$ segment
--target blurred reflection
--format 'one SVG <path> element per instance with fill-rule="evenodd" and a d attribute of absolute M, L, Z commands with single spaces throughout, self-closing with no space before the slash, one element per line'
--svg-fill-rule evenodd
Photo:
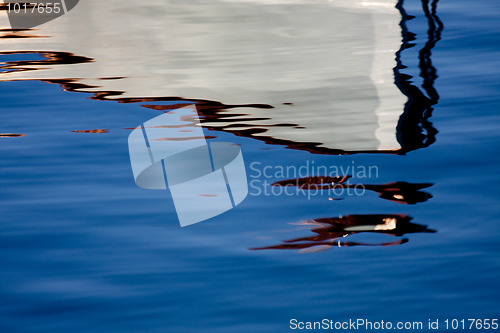
<path fill-rule="evenodd" d="M 407 23 L 412 17 L 405 12 L 403 0 L 394 5 L 389 0 L 372 3 L 368 0 L 322 4 L 303 4 L 298 7 L 286 3 L 269 5 L 251 2 L 240 4 L 214 1 L 211 5 L 190 6 L 187 12 L 184 4 L 176 4 L 180 14 L 171 17 L 180 26 L 165 50 L 149 50 L 150 45 L 164 45 L 159 38 L 165 34 L 164 28 L 157 32 L 155 25 L 145 25 L 152 29 L 147 35 L 141 30 L 129 31 L 130 43 L 117 43 L 116 49 L 107 53 L 92 39 L 81 39 L 84 45 L 73 44 L 71 34 L 81 35 L 85 32 L 75 23 L 70 25 L 62 18 L 51 23 L 57 32 L 47 39 L 47 45 L 67 45 L 69 50 L 88 52 L 91 57 L 81 57 L 69 52 L 12 51 L 0 53 L 8 56 L 31 54 L 40 54 L 45 59 L 8 61 L 0 65 L 1 70 L 10 74 L 7 79 L 35 79 L 62 85 L 65 90 L 91 93 L 96 100 L 112 100 L 123 103 L 142 103 L 143 107 L 163 112 L 195 103 L 205 128 L 224 131 L 318 154 L 391 153 L 401 154 L 430 145 L 435 141 L 436 131 L 429 120 L 439 97 L 434 87 L 437 75 L 431 61 L 431 51 L 439 40 L 443 25 L 437 15 L 437 1 L 422 0 L 423 11 L 428 27 L 425 45 L 420 49 L 418 65 L 423 82 L 422 87 L 417 87 L 409 74 L 403 72 L 406 67 L 401 57 L 405 50 L 412 48 L 416 35 L 408 30 Z M 93 7 L 89 4 L 81 4 L 82 15 L 78 19 L 106 14 L 106 5 Z M 177 87 L 175 81 L 155 74 L 148 83 L 146 73 L 157 73 L 158 67 L 183 78 L 180 82 L 191 90 Z M 243 13 L 246 23 L 229 40 L 227 33 L 235 23 L 232 10 Z M 198 37 L 200 28 L 214 32 L 205 36 L 203 45 L 191 44 L 187 53 L 183 41 Z M 190 17 L 195 14 L 213 18 L 200 25 L 193 25 Z M 96 59 L 95 65 L 88 67 L 68 66 L 65 71 L 52 66 L 62 64 L 83 64 L 91 62 Z M 113 26 L 121 33 L 128 31 L 117 16 Z M 284 11 L 283 21 L 264 20 L 269 14 L 273 16 Z M 116 50 L 121 54 L 141 54 L 126 60 L 122 57 L 114 58 Z M 157 95 L 163 85 L 172 95 Z M 188 58 L 187 62 L 169 62 L 169 54 L 174 59 Z M 343 23 L 333 23 L 332 15 Z M 288 32 L 282 27 L 293 23 Z M 145 50 L 136 47 L 135 39 Z M 255 11 L 263 17 L 249 15 Z M 37 70 L 39 74 L 23 73 Z M 388 50 L 398 49 L 395 55 Z M 138 20 L 151 18 L 133 17 Z"/>
<path fill-rule="evenodd" d="M 329 248 L 333 246 L 341 247 L 344 246 L 383 246 L 400 245 L 409 241 L 405 238 L 392 242 L 370 243 L 354 242 L 343 240 L 346 236 L 362 233 L 371 233 L 384 234 L 394 236 L 401 236 L 412 233 L 435 233 L 435 230 L 429 229 L 424 225 L 416 224 L 410 222 L 412 218 L 405 215 L 348 215 L 335 218 L 322 218 L 300 222 L 296 225 L 308 225 L 313 226 L 311 230 L 315 235 L 286 240 L 280 244 L 272 246 L 253 248 L 250 250 L 283 249 L 305 249 L 314 248 L 314 250 L 320 250 Z"/>
<path fill-rule="evenodd" d="M 35 29 L 0 29 L 0 39 L 22 38 L 45 38 L 49 36 L 43 36 L 37 35 L 33 33 L 28 33 L 36 31 Z"/>
<path fill-rule="evenodd" d="M 25 136 L 25 134 L 21 134 L 7 133 L 0 133 L 0 137 L 10 138 L 17 137 L 21 137 Z"/>
<path fill-rule="evenodd" d="M 70 132 L 81 133 L 97 133 L 101 134 L 104 133 L 108 133 L 109 131 L 109 129 L 95 129 L 91 130 L 74 130 Z"/>
<path fill-rule="evenodd" d="M 380 198 L 404 204 L 414 204 L 427 201 L 433 195 L 419 190 L 432 186 L 434 184 L 428 183 L 420 183 L 416 184 L 404 182 L 395 182 L 381 185 L 359 184 L 354 184 L 347 182 L 351 176 L 347 175 L 343 177 L 331 177 L 319 176 L 294 179 L 279 181 L 272 184 L 272 186 L 295 186 L 307 190 L 355 189 L 357 190 L 361 189 L 375 192 L 379 194 Z"/>

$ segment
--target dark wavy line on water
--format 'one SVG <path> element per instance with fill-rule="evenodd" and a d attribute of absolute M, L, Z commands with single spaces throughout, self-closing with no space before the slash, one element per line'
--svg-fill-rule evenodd
<path fill-rule="evenodd" d="M 79 56 L 68 52 L 46 51 L 2 51 L 0 55 L 6 55 L 29 54 L 38 55 L 43 57 L 46 59 L 38 60 L 29 60 L 9 61 L 0 63 L 0 73 L 10 73 L 24 71 L 33 71 L 41 69 L 39 68 L 32 68 L 26 66 L 36 66 L 59 65 L 67 65 L 94 62 L 94 59 L 82 56 Z"/>
<path fill-rule="evenodd" d="M 396 59 L 397 65 L 394 69 L 395 83 L 399 89 L 408 99 L 397 125 L 397 139 L 401 147 L 402 154 L 414 150 L 427 147 L 436 141 L 436 136 L 438 132 L 433 126 L 429 119 L 432 116 L 433 106 L 437 104 L 439 100 L 439 96 L 434 86 L 437 77 L 437 70 L 432 64 L 431 58 L 432 50 L 440 38 L 444 26 L 436 14 L 438 0 L 432 0 L 431 9 L 429 9 L 429 0 L 422 0 L 423 11 L 428 23 L 427 41 L 424 46 L 419 52 L 419 63 L 420 75 L 423 79 L 422 90 L 427 93 L 427 97 L 419 88 L 412 84 L 413 77 L 402 72 L 406 67 L 402 62 L 401 57 L 402 53 L 407 49 L 416 46 L 412 42 L 416 39 L 416 35 L 408 30 L 407 21 L 414 18 L 406 13 L 403 5 L 405 0 L 399 0 L 396 7 L 400 12 L 402 17 L 400 24 L 403 39 L 401 47 L 396 53 Z"/>

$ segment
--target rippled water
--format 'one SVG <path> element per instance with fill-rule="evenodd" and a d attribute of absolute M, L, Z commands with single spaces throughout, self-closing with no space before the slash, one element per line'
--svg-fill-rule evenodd
<path fill-rule="evenodd" d="M 191 6 L 175 1 L 139 5 L 126 1 L 110 1 L 97 9 L 84 2 L 66 16 L 32 30 L 13 31 L 1 20 L 0 91 L 1 105 L 0 158 L 0 263 L 0 332 L 198 332 L 287 332 L 292 318 L 304 321 L 366 318 L 373 321 L 417 321 L 500 317 L 498 281 L 500 275 L 498 186 L 500 107 L 499 3 L 490 0 L 479 3 L 444 0 L 422 7 L 422 1 L 406 1 L 375 8 L 354 2 L 299 4 L 259 1 L 197 2 Z M 131 130 L 155 116 L 195 102 L 208 141 L 236 142 L 243 152 L 250 187 L 248 197 L 236 208 L 204 222 L 181 229 L 169 191 L 142 190 L 134 183 L 126 140 Z M 352 192 L 361 184 L 366 191 L 361 195 Z M 291 165 L 305 174 L 285 172 Z M 371 175 L 362 174 L 362 168 L 373 167 Z"/>

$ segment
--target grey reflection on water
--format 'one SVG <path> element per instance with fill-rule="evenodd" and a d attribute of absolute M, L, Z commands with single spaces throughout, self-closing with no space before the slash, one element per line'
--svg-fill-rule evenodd
<path fill-rule="evenodd" d="M 38 53 L 51 59 L 27 62 L 7 62 L 1 67 L 12 75 L 1 79 L 37 79 L 62 85 L 67 90 L 94 93 L 94 99 L 116 101 L 125 103 L 148 102 L 144 107 L 161 111 L 169 107 L 159 102 L 172 101 L 188 104 L 196 103 L 205 128 L 225 131 L 297 149 L 323 154 L 380 153 L 403 154 L 409 151 L 427 146 L 435 140 L 435 131 L 428 120 L 438 98 L 433 86 L 437 76 L 430 60 L 432 48 L 439 39 L 442 26 L 436 14 L 437 1 L 423 1 L 424 12 L 429 24 L 428 40 L 419 55 L 424 94 L 403 71 L 400 54 L 410 46 L 412 35 L 405 26 L 408 19 L 401 0 L 395 8 L 392 1 L 386 0 L 367 6 L 360 2 L 282 4 L 253 2 L 237 3 L 220 1 L 187 5 L 176 3 L 155 4 L 158 13 L 164 12 L 177 26 L 175 33 L 150 24 L 148 35 L 143 33 L 144 27 L 140 24 L 147 16 L 123 10 L 137 20 L 137 31 L 128 31 L 121 17 L 111 17 L 109 35 L 101 35 L 102 41 L 87 38 L 79 25 L 86 19 L 98 20 L 115 1 L 93 7 L 95 0 L 79 4 L 71 25 L 67 16 L 52 21 L 46 30 L 54 29 L 53 35 L 40 45 L 67 45 L 68 52 L 43 52 L 21 49 L 29 43 L 14 43 L 20 50 L 2 54 Z M 117 46 L 104 55 L 98 46 L 108 38 L 119 36 L 116 29 L 122 34 L 127 31 L 130 42 L 111 41 Z M 180 85 L 157 73 L 159 68 L 185 77 Z M 121 54 L 138 53 L 134 59 L 113 58 L 117 49 Z M 81 46 L 71 42 L 71 34 L 82 41 Z M 131 40 L 144 47 L 130 50 Z M 198 32 L 201 28 L 212 33 L 204 34 L 201 42 Z M 185 48 L 190 50 L 181 62 L 179 55 Z M 158 57 L 159 49 L 149 49 L 152 45 L 162 48 L 163 57 Z M 62 53 L 67 56 L 58 62 L 53 56 Z M 154 73 L 150 80 L 143 78 L 141 74 Z M 60 64 L 82 64 L 77 66 L 54 67 Z M 188 47 L 184 41 L 199 41 Z M 76 54 L 85 54 L 85 58 L 75 59 Z M 164 43 L 164 37 L 169 37 L 169 44 Z M 161 89 L 172 94 L 160 94 Z M 36 73 L 19 73 L 38 70 Z M 115 80 L 101 80 L 110 77 Z"/>
<path fill-rule="evenodd" d="M 50 36 L 43 36 L 37 35 L 34 33 L 37 29 L 0 29 L 0 39 L 22 38 L 47 38 Z"/>
<path fill-rule="evenodd" d="M 431 62 L 432 50 L 439 40 L 444 26 L 437 15 L 437 1 L 422 0 L 422 4 L 428 27 L 426 41 L 419 53 L 418 65 L 423 83 L 421 88 L 415 85 L 412 76 L 404 72 L 406 67 L 400 55 L 417 44 L 412 43 L 417 36 L 406 27 L 411 18 L 404 9 L 404 1 L 400 0 L 395 7 L 399 17 L 397 23 L 394 12 L 363 12 L 359 13 L 343 8 L 337 15 L 328 7 L 311 7 L 262 6 L 255 4 L 237 5 L 217 2 L 209 9 L 224 8 L 223 12 L 208 12 L 203 14 L 214 15 L 213 21 L 199 22 L 221 30 L 204 37 L 213 42 L 201 49 L 200 54 L 211 55 L 219 48 L 228 50 L 227 29 L 235 23 L 222 20 L 232 6 L 239 10 L 246 6 L 250 9 L 260 11 L 263 17 L 283 11 L 304 24 L 324 24 L 324 29 L 317 36 L 293 30 L 299 35 L 278 29 L 280 25 L 291 24 L 286 20 L 281 22 L 266 21 L 270 34 L 265 36 L 250 18 L 242 31 L 234 31 L 233 42 L 238 43 L 238 33 L 258 32 L 256 40 L 242 45 L 250 54 L 242 54 L 235 51 L 238 45 L 233 45 L 229 56 L 234 58 L 220 58 L 220 69 L 209 62 L 189 63 L 193 67 L 178 69 L 194 87 L 199 83 L 197 75 L 208 76 L 213 82 L 214 87 L 207 86 L 207 91 L 177 89 L 170 83 L 163 82 L 171 92 L 186 91 L 188 95 L 158 95 L 158 91 L 134 96 L 135 89 L 125 90 L 114 89 L 128 80 L 135 83 L 136 77 L 124 75 L 128 73 L 103 71 L 100 77 L 84 77 L 82 70 L 73 71 L 75 65 L 94 65 L 106 60 L 69 52 L 24 50 L 1 52 L 0 56 L 41 55 L 43 59 L 6 61 L 0 65 L 4 82 L 14 79 L 35 79 L 61 85 L 64 90 L 88 93 L 96 100 L 110 100 L 122 103 L 140 103 L 145 108 L 165 112 L 187 105 L 195 104 L 205 128 L 224 131 L 295 149 L 321 154 L 385 153 L 400 154 L 428 146 L 434 142 L 437 131 L 429 120 L 439 97 L 434 85 L 437 78 L 437 71 Z M 396 182 L 383 185 L 365 185 L 367 189 L 377 192 L 381 198 L 404 203 L 424 202 L 433 196 L 419 190 L 431 185 Z M 332 50 L 331 58 L 321 58 L 320 62 L 300 67 L 300 74 L 293 66 L 279 67 L 283 72 L 266 73 L 266 68 L 282 65 L 274 62 L 281 51 L 292 55 L 293 59 L 313 53 L 316 58 Z M 377 58 L 396 40 L 395 36 L 384 37 L 377 19 L 400 27 L 402 39 L 398 50 L 389 57 Z M 186 38 L 199 28 L 188 21 L 193 12 L 185 12 L 186 17 L 176 17 L 180 25 L 188 30 Z M 355 33 L 342 35 L 338 23 L 329 25 L 333 18 L 328 15 L 336 15 L 340 22 L 358 29 Z M 54 67 L 63 68 L 58 77 L 50 77 Z M 263 57 L 250 68 L 246 68 L 256 55 Z M 145 61 L 150 71 L 162 65 Z M 82 78 L 69 78 L 61 73 L 82 74 Z M 226 69 L 230 69 L 230 75 L 222 80 L 214 74 L 226 75 Z M 305 20 L 304 8 L 316 22 Z M 301 43 L 298 49 L 290 48 L 290 41 Z M 383 114 L 395 113 L 398 117 L 383 119 Z M 392 134 L 386 123 L 395 119 Z M 237 80 L 232 71 L 236 68 L 242 71 Z M 85 45 L 91 54 L 95 44 Z M 271 82 L 260 88 L 258 84 L 267 80 Z M 385 144 L 392 141 L 397 142 L 399 147 Z M 251 71 L 259 67 L 259 76 Z M 169 62 L 167 69 L 176 71 Z M 387 67 L 394 59 L 395 67 Z M 407 101 L 399 104 L 403 95 Z M 383 136 L 376 133 L 384 128 Z M 229 94 L 219 92 L 227 88 Z M 382 92 L 390 96 L 384 100 Z M 294 73 L 301 77 L 289 78 Z M 156 38 L 154 33 L 146 38 Z M 341 75 L 334 72 L 341 68 Z M 246 18 L 249 14 L 241 11 Z"/>
<path fill-rule="evenodd" d="M 415 46 L 411 41 L 415 40 L 416 35 L 411 33 L 407 27 L 407 22 L 410 18 L 404 10 L 403 5 L 404 0 L 400 0 L 396 5 L 402 16 L 400 25 L 402 29 L 403 42 L 396 55 L 398 65 L 394 68 L 395 84 L 408 99 L 398 123 L 397 130 L 397 137 L 401 147 L 398 153 L 403 154 L 409 151 L 426 147 L 435 142 L 437 131 L 429 120 L 432 114 L 433 108 L 438 102 L 439 96 L 434 86 L 438 74 L 431 61 L 431 50 L 439 40 L 444 26 L 436 14 L 438 0 L 434 0 L 430 5 L 428 0 L 422 0 L 423 10 L 428 21 L 428 38 L 424 46 L 419 52 L 419 61 L 420 75 L 423 79 L 422 90 L 412 83 L 412 77 L 403 73 L 405 67 L 402 63 L 401 54 L 404 50 Z M 385 246 L 400 245 L 408 242 L 407 237 L 391 242 L 367 243 L 344 240 L 344 238 L 357 233 L 380 233 L 396 236 L 400 236 L 410 233 L 436 233 L 424 225 L 410 223 L 411 217 L 404 215 L 348 215 L 344 217 L 311 219 L 297 224 L 302 225 L 310 225 L 315 226 L 310 230 L 316 235 L 286 240 L 280 244 L 262 247 L 251 248 L 251 250 L 289 249 L 298 250 L 302 252 L 313 252 L 327 249 L 335 246 L 339 247 L 348 246 Z M 380 198 L 406 204 L 414 204 L 426 201 L 433 196 L 420 190 L 433 184 L 411 184 L 404 182 L 396 182 L 391 184 L 379 185 L 363 185 L 364 189 L 379 193 Z M 295 186 L 305 189 L 355 188 L 358 184 L 350 184 L 345 182 L 351 177 L 345 174 L 344 178 L 320 176 L 286 180 L 275 182 L 272 186 Z"/>

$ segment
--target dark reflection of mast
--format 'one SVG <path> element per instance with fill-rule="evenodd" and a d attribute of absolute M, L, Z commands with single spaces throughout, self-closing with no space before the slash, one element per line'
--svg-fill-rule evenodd
<path fill-rule="evenodd" d="M 402 148 L 402 153 L 429 146 L 436 141 L 435 137 L 438 131 L 433 126 L 429 119 L 432 116 L 433 106 L 437 104 L 439 99 L 439 95 L 434 87 L 435 80 L 437 79 L 437 73 L 431 62 L 431 51 L 439 40 L 443 29 L 443 25 L 436 14 L 437 4 L 438 0 L 432 0 L 431 4 L 428 0 L 422 0 L 423 10 L 428 22 L 428 39 L 424 46 L 419 53 L 419 61 L 420 75 L 423 79 L 422 90 L 411 83 L 412 76 L 401 73 L 402 69 L 407 68 L 402 64 L 401 55 L 404 50 L 416 46 L 410 43 L 415 39 L 415 35 L 408 30 L 406 24 L 410 17 L 403 7 L 404 0 L 400 0 L 396 7 L 400 11 L 402 18 L 400 25 L 402 30 L 403 42 L 401 47 L 396 54 L 397 65 L 394 69 L 395 83 L 404 95 L 408 96 L 408 101 L 405 105 L 404 111 L 399 120 L 397 127 L 397 139 Z"/>

